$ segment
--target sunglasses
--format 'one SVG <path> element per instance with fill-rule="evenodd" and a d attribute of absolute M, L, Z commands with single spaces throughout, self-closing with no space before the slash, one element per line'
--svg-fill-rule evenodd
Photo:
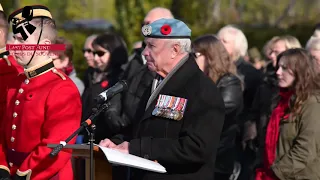
<path fill-rule="evenodd" d="M 83 49 L 82 52 L 85 53 L 85 52 L 92 53 L 92 50 L 90 49 Z"/>
<path fill-rule="evenodd" d="M 101 57 L 107 52 L 101 51 L 93 51 L 93 53 L 92 51 L 93 55 L 99 55 L 97 56 Z"/>

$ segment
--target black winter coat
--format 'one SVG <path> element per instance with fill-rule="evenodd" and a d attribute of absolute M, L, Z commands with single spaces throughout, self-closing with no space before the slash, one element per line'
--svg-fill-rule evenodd
<path fill-rule="evenodd" d="M 101 82 L 93 83 L 92 80 L 92 74 L 88 74 L 88 86 L 85 90 L 82 96 L 82 121 L 85 121 L 92 113 L 94 108 L 98 107 L 94 100 L 100 93 L 116 84 L 121 76 L 123 72 L 119 69 L 120 70 L 116 70 L 102 78 Z M 116 102 L 121 100 L 121 97 L 112 98 L 111 104 L 113 104 L 104 112 L 99 114 L 94 120 L 96 126 L 95 135 L 95 143 L 98 143 L 105 138 L 109 138 L 117 132 L 117 127 L 114 126 L 114 122 L 118 122 L 118 118 L 120 114 L 121 104 L 113 103 L 112 102 Z M 82 131 L 84 132 L 80 133 L 84 135 L 84 141 L 87 142 L 88 140 L 88 136 L 86 131 Z"/>
<path fill-rule="evenodd" d="M 251 111 L 250 111 L 248 120 L 249 120 L 256 124 L 257 132 L 257 137 L 251 142 L 251 146 L 252 150 L 257 150 L 257 157 L 256 162 L 257 166 L 261 165 L 263 156 L 264 149 L 265 139 L 266 128 L 270 118 L 272 112 L 274 101 L 275 101 L 279 91 L 275 68 L 272 65 L 272 63 L 269 63 L 264 74 L 263 82 L 255 95 L 255 98 L 253 102 Z M 251 132 L 247 132 L 248 134 Z"/>
<path fill-rule="evenodd" d="M 215 159 L 219 143 L 219 141 L 225 115 L 225 109 L 222 97 L 216 86 L 199 68 L 192 55 L 189 58 L 168 81 L 160 91 L 147 109 L 145 110 L 146 105 L 151 93 L 151 86 L 146 90 L 141 99 L 141 103 L 137 112 L 137 116 L 141 120 L 135 123 L 134 132 L 134 136 L 130 143 L 129 150 L 130 154 L 142 157 L 151 160 L 156 160 L 166 168 L 167 174 L 154 173 L 147 171 L 133 170 L 134 179 L 144 180 L 147 179 L 153 180 L 157 179 L 174 180 L 180 179 L 193 180 L 213 180 Z M 154 110 L 159 94 L 185 98 L 188 100 L 184 116 L 180 121 L 165 118 L 151 115 Z"/>
<path fill-rule="evenodd" d="M 243 101 L 244 105 L 242 113 L 240 115 L 240 125 L 242 126 L 247 119 L 247 116 L 250 110 L 257 91 L 259 86 L 261 85 L 262 81 L 263 74 L 259 70 L 255 69 L 252 65 L 240 58 L 240 59 L 236 61 L 237 71 L 239 75 L 243 76 L 244 86 L 243 97 Z"/>

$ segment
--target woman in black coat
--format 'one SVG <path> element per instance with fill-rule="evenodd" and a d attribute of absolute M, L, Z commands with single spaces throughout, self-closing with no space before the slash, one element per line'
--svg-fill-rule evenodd
<path fill-rule="evenodd" d="M 83 110 L 82 115 L 82 121 L 85 121 L 91 114 L 93 112 L 93 108 L 96 108 L 98 104 L 94 100 L 100 93 L 116 84 L 122 76 L 123 72 L 121 68 L 123 64 L 127 63 L 128 59 L 128 54 L 127 50 L 126 45 L 123 40 L 120 36 L 114 33 L 105 33 L 98 36 L 92 43 L 93 49 L 95 67 L 92 73 L 90 73 L 88 86 L 86 88 L 82 97 Z M 121 108 L 119 103 L 111 103 L 111 105 L 106 111 L 95 118 L 95 123 L 96 127 L 95 134 L 95 142 L 98 143 L 102 140 L 111 136 L 115 133 L 120 129 L 121 120 L 119 116 Z M 85 136 L 84 142 L 88 142 L 87 132 L 82 132 Z M 111 101 L 120 101 L 119 97 L 118 99 L 114 98 Z"/>
<path fill-rule="evenodd" d="M 230 175 L 233 173 L 234 164 L 236 159 L 236 151 L 235 147 L 236 143 L 235 141 L 238 130 L 237 122 L 239 113 L 240 113 L 243 107 L 243 102 L 242 83 L 236 72 L 236 66 L 232 61 L 222 43 L 213 35 L 205 35 L 197 38 L 193 43 L 193 49 L 197 58 L 196 61 L 202 71 L 215 82 L 223 98 L 226 112 L 224 124 L 217 154 L 215 167 L 214 171 L 215 175 L 215 179 L 222 180 L 229 180 Z"/>

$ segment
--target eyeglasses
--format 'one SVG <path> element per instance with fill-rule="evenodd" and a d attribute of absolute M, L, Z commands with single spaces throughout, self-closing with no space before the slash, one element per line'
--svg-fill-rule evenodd
<path fill-rule="evenodd" d="M 92 53 L 92 50 L 90 49 L 83 49 L 82 52 L 85 53 L 85 52 Z"/>
<path fill-rule="evenodd" d="M 101 51 L 93 51 L 93 53 L 92 51 L 93 55 L 97 55 L 96 54 L 100 57 L 101 57 L 107 52 Z"/>

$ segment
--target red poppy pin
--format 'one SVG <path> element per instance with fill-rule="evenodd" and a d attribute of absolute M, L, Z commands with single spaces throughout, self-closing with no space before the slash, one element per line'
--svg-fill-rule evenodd
<path fill-rule="evenodd" d="M 108 81 L 106 80 L 102 82 L 101 85 L 102 88 L 106 88 L 108 85 Z"/>
<path fill-rule="evenodd" d="M 166 24 L 162 26 L 160 30 L 163 35 L 167 35 L 170 34 L 172 29 L 171 28 L 168 24 Z"/>

